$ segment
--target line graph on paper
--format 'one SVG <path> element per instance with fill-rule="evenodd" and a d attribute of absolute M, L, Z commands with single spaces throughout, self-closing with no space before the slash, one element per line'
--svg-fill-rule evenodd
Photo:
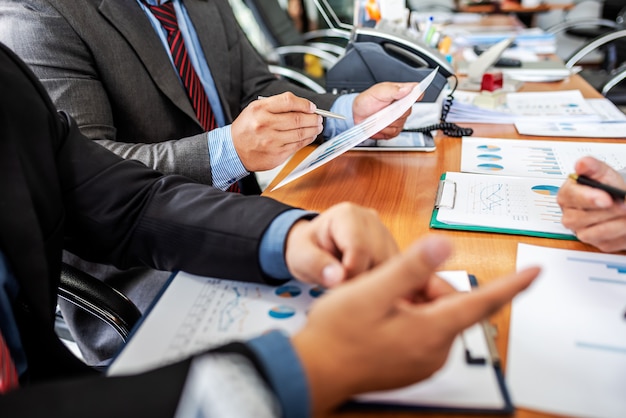
<path fill-rule="evenodd" d="M 543 232 L 572 235 L 571 231 L 562 226 L 561 219 L 562 213 L 556 201 L 556 195 L 562 181 L 558 180 L 524 177 L 494 176 L 469 173 L 446 173 L 446 181 L 453 181 L 456 185 L 456 198 L 453 208 L 439 208 L 437 220 L 444 223 L 463 225 L 473 225 L 503 229 Z"/>

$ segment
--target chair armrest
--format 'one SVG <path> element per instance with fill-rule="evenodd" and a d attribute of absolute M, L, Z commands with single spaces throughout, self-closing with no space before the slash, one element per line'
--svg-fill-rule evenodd
<path fill-rule="evenodd" d="M 613 88 L 626 80 L 626 68 L 622 68 L 612 73 L 610 77 L 601 88 L 601 93 L 606 97 Z"/>
<path fill-rule="evenodd" d="M 58 296 L 82 309 L 98 318 L 110 326 L 126 341 L 130 332 L 142 314 L 130 299 L 112 287 L 100 280 L 66 263 L 62 263 L 60 282 L 58 290 Z"/>
<path fill-rule="evenodd" d="M 301 54 L 299 55 L 309 54 L 317 57 L 321 59 L 323 63 L 325 68 L 328 68 L 335 64 L 338 60 L 337 56 L 333 54 L 314 47 L 303 45 L 290 45 L 288 46 L 283 46 L 275 48 L 274 52 L 280 56 L 284 56 L 294 54 Z"/>
<path fill-rule="evenodd" d="M 583 27 L 603 27 L 608 29 L 612 29 L 616 30 L 620 28 L 619 24 L 615 21 L 607 20 L 609 19 L 591 18 L 584 18 L 580 19 L 576 19 L 568 20 L 561 22 L 549 27 L 545 31 L 551 34 L 557 34 L 571 29 Z"/>
<path fill-rule="evenodd" d="M 577 63 L 585 56 L 591 52 L 602 46 L 606 44 L 614 41 L 618 39 L 626 37 L 626 28 L 621 30 L 617 30 L 598 37 L 589 42 L 585 45 L 576 51 L 566 60 L 565 65 L 567 68 L 571 68 Z"/>
<path fill-rule="evenodd" d="M 315 81 L 309 77 L 293 69 L 285 67 L 274 65 L 269 65 L 268 67 L 271 72 L 279 77 L 283 77 L 292 81 L 297 84 L 301 85 L 317 93 L 326 93 L 325 88 Z"/>

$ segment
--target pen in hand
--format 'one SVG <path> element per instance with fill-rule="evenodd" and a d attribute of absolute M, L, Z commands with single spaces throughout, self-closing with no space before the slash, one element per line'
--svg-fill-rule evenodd
<path fill-rule="evenodd" d="M 333 118 L 344 120 L 346 119 L 345 116 L 325 110 L 315 108 L 314 113 L 324 117 L 328 117 Z M 258 96 L 258 99 L 263 99 L 266 97 L 264 96 Z"/>
<path fill-rule="evenodd" d="M 569 178 L 575 181 L 580 184 L 596 188 L 604 191 L 608 193 L 612 196 L 614 200 L 624 202 L 626 201 L 626 191 L 609 185 L 604 184 L 583 175 L 571 174 L 570 173 Z"/>

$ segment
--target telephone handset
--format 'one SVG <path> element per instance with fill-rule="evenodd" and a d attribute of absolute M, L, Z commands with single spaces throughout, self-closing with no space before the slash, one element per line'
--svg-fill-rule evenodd
<path fill-rule="evenodd" d="M 427 66 L 421 65 L 407 50 L 389 44 L 386 49 L 381 43 L 368 42 L 356 42 L 350 41 L 344 54 L 326 73 L 326 90 L 336 94 L 361 92 L 379 82 L 389 81 L 400 82 L 419 82 L 433 70 Z M 435 102 L 447 84 L 446 72 L 440 68 L 431 85 L 427 88 L 421 101 L 426 102 Z"/>
<path fill-rule="evenodd" d="M 355 27 L 351 36 L 351 42 L 370 42 L 380 44 L 386 52 L 414 67 L 434 68 L 439 67 L 439 71 L 445 78 L 454 75 L 454 70 L 452 66 L 442 54 L 437 50 L 428 46 L 418 37 L 411 34 L 407 29 L 403 29 L 390 25 L 379 25 L 375 28 L 361 27 Z"/>

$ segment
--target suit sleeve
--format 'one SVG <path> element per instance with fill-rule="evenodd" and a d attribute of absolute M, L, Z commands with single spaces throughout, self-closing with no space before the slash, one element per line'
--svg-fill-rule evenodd
<path fill-rule="evenodd" d="M 107 91 L 107 86 L 101 75 L 93 55 L 98 53 L 98 45 L 88 45 L 81 37 L 64 16 L 45 0 L 0 0 L 0 41 L 6 44 L 26 62 L 43 84 L 58 109 L 64 110 L 75 119 L 83 134 L 124 158 L 137 160 L 152 168 L 165 173 L 178 173 L 205 184 L 212 184 L 207 138 L 205 133 L 158 142 L 141 140 L 137 138 L 119 138 L 114 113 Z"/>
<path fill-rule="evenodd" d="M 291 207 L 266 197 L 225 193 L 208 186 L 196 183 L 183 176 L 161 174 L 131 160 L 124 160 L 81 135 L 72 119 L 67 117 L 68 133 L 57 151 L 57 162 L 66 212 L 65 247 L 86 260 L 112 264 L 120 268 L 143 265 L 166 271 L 184 270 L 190 273 L 246 281 L 266 282 L 268 278 L 262 273 L 259 261 L 259 245 L 264 232 L 277 216 Z"/>
<path fill-rule="evenodd" d="M 242 343 L 233 343 L 208 353 L 148 372 L 130 376 L 108 377 L 103 376 L 62 380 L 29 386 L 0 397 L 0 409 L 3 417 L 17 417 L 24 418 L 48 416 L 71 418 L 149 417 L 162 418 L 197 416 L 213 416 L 237 418 L 251 417 L 270 418 L 282 416 L 280 404 L 268 385 L 253 353 Z"/>

